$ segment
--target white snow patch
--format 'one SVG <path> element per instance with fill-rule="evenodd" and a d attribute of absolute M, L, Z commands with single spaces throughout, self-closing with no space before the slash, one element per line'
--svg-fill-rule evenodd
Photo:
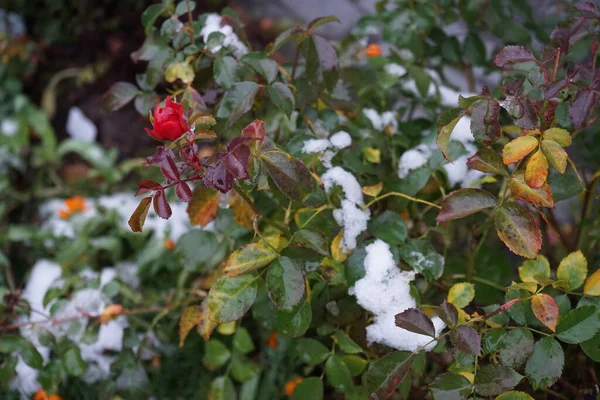
<path fill-rule="evenodd" d="M 349 289 L 349 293 L 355 296 L 359 305 L 374 314 L 374 323 L 367 327 L 367 338 L 369 342 L 377 342 L 400 350 L 413 351 L 431 341 L 429 336 L 414 333 L 395 326 L 395 315 L 404 311 L 409 308 L 416 307 L 416 303 L 410 294 L 410 283 L 414 278 L 415 272 L 406 272 L 399 270 L 395 264 L 388 244 L 381 240 L 377 240 L 365 248 L 367 253 L 364 263 L 365 269 L 365 276 L 356 282 L 354 287 Z M 444 329 L 445 324 L 437 317 L 432 318 L 436 331 L 436 336 Z M 428 352 L 437 344 L 433 342 L 425 347 Z"/>
<path fill-rule="evenodd" d="M 344 131 L 339 131 L 331 136 L 329 139 L 324 138 L 320 139 L 310 139 L 304 142 L 302 150 L 303 153 L 310 154 L 321 153 L 319 159 L 326 168 L 331 168 L 332 166 L 331 162 L 337 153 L 338 151 L 351 145 L 352 141 L 350 135 Z"/>
<path fill-rule="evenodd" d="M 213 13 L 208 15 L 204 26 L 200 32 L 203 38 L 204 43 L 207 43 L 210 34 L 214 32 L 220 32 L 224 35 L 223 46 L 231 46 L 235 47 L 234 54 L 238 58 L 249 52 L 247 47 L 234 32 L 232 27 L 227 24 L 222 24 L 222 17 Z M 218 52 L 222 46 L 217 46 L 211 50 Z"/>
<path fill-rule="evenodd" d="M 391 111 L 387 111 L 382 113 L 381 114 L 374 109 L 368 108 L 363 109 L 363 114 L 368 118 L 375 129 L 382 131 L 389 126 L 391 127 L 391 133 L 396 133 L 397 131 L 398 123 L 395 116 L 395 113 Z"/>
<path fill-rule="evenodd" d="M 3 119 L 0 125 L 0 132 L 4 135 L 9 137 L 14 135 L 17 133 L 18 125 L 16 121 L 12 119 Z"/>
<path fill-rule="evenodd" d="M 425 144 L 421 144 L 416 147 L 408 150 L 403 153 L 399 160 L 398 170 L 398 174 L 399 178 L 403 179 L 412 171 L 419 168 L 427 163 L 431 155 L 431 151 L 430 146 Z"/>
<path fill-rule="evenodd" d="M 97 135 L 97 128 L 93 122 L 87 118 L 80 108 L 74 106 L 70 108 L 67 121 L 66 128 L 67 133 L 74 139 L 77 140 L 90 143 L 95 142 Z"/>
<path fill-rule="evenodd" d="M 396 63 L 389 63 L 391 64 L 386 64 L 384 68 L 387 74 L 398 77 L 400 77 L 406 74 L 407 70 L 402 66 Z"/>
<path fill-rule="evenodd" d="M 321 178 L 326 191 L 330 191 L 335 186 L 340 186 L 344 193 L 345 197 L 341 202 L 341 208 L 334 210 L 333 215 L 337 223 L 341 225 L 343 229 L 343 237 L 341 241 L 341 247 L 344 252 L 348 252 L 356 247 L 356 239 L 361 233 L 367 229 L 367 224 L 370 217 L 370 210 L 362 210 L 363 200 L 362 189 L 356 178 L 350 173 L 338 166 L 328 170 Z"/>
<path fill-rule="evenodd" d="M 339 131 L 331 136 L 329 140 L 330 140 L 331 144 L 338 149 L 342 149 L 350 146 L 352 142 L 350 135 L 347 132 L 343 131 Z"/>

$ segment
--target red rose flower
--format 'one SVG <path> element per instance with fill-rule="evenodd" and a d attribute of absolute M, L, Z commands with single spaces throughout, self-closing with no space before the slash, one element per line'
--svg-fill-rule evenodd
<path fill-rule="evenodd" d="M 156 107 L 153 114 L 154 120 L 153 122 L 154 130 L 152 130 L 145 128 L 149 135 L 155 139 L 163 141 L 168 140 L 172 141 L 177 139 L 190 130 L 190 128 L 187 123 L 183 118 L 183 109 L 181 105 L 172 101 L 170 97 L 167 97 L 165 107 Z"/>

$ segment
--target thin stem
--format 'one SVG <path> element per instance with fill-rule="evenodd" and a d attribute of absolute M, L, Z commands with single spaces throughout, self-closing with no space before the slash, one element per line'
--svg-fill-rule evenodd
<path fill-rule="evenodd" d="M 377 202 L 387 197 L 394 196 L 405 198 L 412 201 L 428 205 L 435 208 L 440 209 L 442 207 L 438 205 L 418 198 L 412 197 L 403 193 L 395 192 L 390 192 L 381 196 L 377 197 L 370 202 L 363 206 L 362 207 L 363 209 L 367 209 L 372 205 Z"/>
<path fill-rule="evenodd" d="M 581 213 L 580 224 L 582 225 L 578 230 L 576 242 L 577 248 L 581 248 L 581 244 L 583 236 L 583 224 L 588 217 L 589 212 L 593 193 L 595 189 L 596 184 L 600 181 L 600 173 L 596 173 L 589 184 L 585 195 Z"/>
<path fill-rule="evenodd" d="M 296 46 L 294 60 L 291 75 L 291 81 L 294 81 L 295 77 L 296 70 L 298 62 L 299 56 L 299 46 L 298 42 L 296 42 Z M 300 27 L 298 26 L 297 26 L 298 28 Z"/>
<path fill-rule="evenodd" d="M 193 18 L 191 8 L 190 0 L 186 0 L 186 6 L 189 23 L 189 28 L 188 33 L 190 37 L 190 40 L 193 45 L 194 42 L 195 34 L 193 26 Z"/>
<path fill-rule="evenodd" d="M 468 280 L 472 280 L 475 275 L 476 269 L 476 259 L 479 252 L 483 244 L 484 243 L 488 233 L 490 225 L 488 225 L 485 230 L 474 252 L 472 253 L 467 266 L 467 278 Z"/>
<path fill-rule="evenodd" d="M 481 283 L 494 288 L 500 290 L 504 292 L 505 288 L 502 286 L 496 283 L 486 279 L 475 276 L 474 276 L 470 279 L 473 281 Z M 466 279 L 468 275 L 464 274 L 455 274 L 450 277 L 453 279 Z"/>

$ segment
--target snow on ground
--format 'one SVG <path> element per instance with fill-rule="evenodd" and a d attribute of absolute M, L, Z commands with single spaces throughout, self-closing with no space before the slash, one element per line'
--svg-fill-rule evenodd
<path fill-rule="evenodd" d="M 377 240 L 365 248 L 367 253 L 364 263 L 365 269 L 365 276 L 356 282 L 354 286 L 349 289 L 349 293 L 355 296 L 359 305 L 374 314 L 374 323 L 367 327 L 367 338 L 369 342 L 381 343 L 399 350 L 413 351 L 431 341 L 431 337 L 410 332 L 395 325 L 395 315 L 404 311 L 409 308 L 417 307 L 415 300 L 410 294 L 410 282 L 414 280 L 415 272 L 403 272 L 397 268 L 388 244 L 381 240 Z M 432 318 L 436 331 L 436 336 L 444 329 L 445 325 L 439 317 Z M 430 350 L 435 346 L 435 342 L 431 342 L 425 349 Z"/>
<path fill-rule="evenodd" d="M 323 139 L 310 139 L 305 142 L 302 151 L 303 153 L 310 154 L 320 153 L 319 159 L 326 168 L 331 168 L 332 166 L 331 162 L 339 150 L 350 146 L 352 142 L 350 135 L 344 131 L 339 131 L 331 136 L 329 139 L 321 138 Z"/>
<path fill-rule="evenodd" d="M 93 122 L 87 118 L 80 108 L 76 107 L 71 107 L 68 114 L 66 129 L 67 132 L 73 139 L 82 141 L 88 143 L 94 143 L 97 135 L 97 129 Z"/>
<path fill-rule="evenodd" d="M 204 43 L 208 43 L 209 36 L 215 32 L 223 33 L 224 37 L 222 44 L 224 46 L 230 46 L 234 47 L 234 55 L 239 58 L 248 52 L 248 48 L 233 31 L 233 29 L 230 25 L 222 23 L 222 18 L 217 14 L 209 14 L 206 19 L 205 24 L 200 33 L 202 35 Z M 221 49 L 221 46 L 217 46 L 212 49 L 212 51 L 217 52 Z"/>

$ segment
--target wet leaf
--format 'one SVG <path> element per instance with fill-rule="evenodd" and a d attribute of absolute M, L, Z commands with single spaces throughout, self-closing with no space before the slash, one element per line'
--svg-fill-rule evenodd
<path fill-rule="evenodd" d="M 481 340 L 479 335 L 475 329 L 466 325 L 460 325 L 452 330 L 450 334 L 451 341 L 456 348 L 465 353 L 477 356 L 481 356 Z"/>
<path fill-rule="evenodd" d="M 509 367 L 497 364 L 492 364 L 481 367 L 475 378 L 475 392 L 482 396 L 495 396 L 513 388 L 522 380 L 523 376 L 519 374 Z"/>
<path fill-rule="evenodd" d="M 288 86 L 281 82 L 276 82 L 269 86 L 268 85 L 267 91 L 274 105 L 286 115 L 290 116 L 295 107 L 295 98 L 291 90 Z"/>
<path fill-rule="evenodd" d="M 522 136 L 517 138 L 506 144 L 503 150 L 503 160 L 504 164 L 510 164 L 519 161 L 524 158 L 534 150 L 538 147 L 538 141 L 535 137 L 531 136 Z"/>
<path fill-rule="evenodd" d="M 534 188 L 539 188 L 543 186 L 546 182 L 548 174 L 548 161 L 542 150 L 540 149 L 532 155 L 527 164 L 524 176 L 525 177 L 525 181 L 529 187 Z"/>
<path fill-rule="evenodd" d="M 251 109 L 254 101 L 255 96 L 260 88 L 258 84 L 249 81 L 245 82 L 233 83 L 230 89 L 225 94 L 222 99 L 216 114 L 216 117 L 222 119 L 226 119 L 229 125 L 231 125 Z"/>
<path fill-rule="evenodd" d="M 117 82 L 110 87 L 108 91 L 104 94 L 103 99 L 103 106 L 110 111 L 115 111 L 123 107 L 127 104 L 140 92 L 138 88 L 131 83 L 123 82 Z"/>
<path fill-rule="evenodd" d="M 518 199 L 526 202 L 532 204 L 544 207 L 555 207 L 552 191 L 548 184 L 544 184 L 539 188 L 532 188 L 525 180 L 525 175 L 521 172 L 517 172 L 509 179 L 508 187 L 512 194 Z"/>
<path fill-rule="evenodd" d="M 329 245 L 326 238 L 320 233 L 312 230 L 306 229 L 299 229 L 295 234 L 294 238 L 296 242 L 302 245 L 315 251 L 324 256 L 329 256 Z"/>
<path fill-rule="evenodd" d="M 307 364 L 312 366 L 321 364 L 328 358 L 331 353 L 329 349 L 320 342 L 314 339 L 306 338 L 298 339 L 296 346 L 296 353 L 298 356 L 298 358 Z"/>
<path fill-rule="evenodd" d="M 515 203 L 505 203 L 504 205 L 496 209 L 494 223 L 499 237 L 513 253 L 531 259 L 535 258 L 541 247 L 542 242 L 541 233 L 531 213 L 525 208 Z"/>
<path fill-rule="evenodd" d="M 353 388 L 353 384 L 351 375 L 349 370 L 347 366 L 344 362 L 342 358 L 336 355 L 331 355 L 328 359 L 325 365 L 325 372 L 328 382 L 336 389 L 342 392 L 349 392 Z"/>
<path fill-rule="evenodd" d="M 468 167 L 482 172 L 495 174 L 499 174 L 503 176 L 509 176 L 509 171 L 499 154 L 495 151 L 490 149 L 485 148 L 479 150 L 476 154 L 469 158 L 467 162 Z"/>
<path fill-rule="evenodd" d="M 534 341 L 532 333 L 528 329 L 519 327 L 514 329 L 509 330 L 502 335 L 500 344 L 498 350 L 498 356 L 502 364 L 506 365 L 510 367 L 517 368 L 524 364 L 527 359 L 532 353 L 534 349 Z"/>
<path fill-rule="evenodd" d="M 536 390 L 550 387 L 559 379 L 562 374 L 565 359 L 561 345 L 551 337 L 544 337 L 535 343 L 532 356 L 528 360 L 526 365 L 525 372 L 527 378 L 532 387 Z"/>
<path fill-rule="evenodd" d="M 364 381 L 367 388 L 374 398 L 379 399 L 383 399 L 387 398 L 389 393 L 393 393 L 396 387 L 402 383 L 407 374 L 410 370 L 414 356 L 412 352 L 404 351 L 394 351 L 374 362 L 364 374 Z"/>
<path fill-rule="evenodd" d="M 414 308 L 408 308 L 407 310 L 395 315 L 395 325 L 401 328 L 417 334 L 426 335 L 432 337 L 436 337 L 435 328 L 430 318 L 421 310 Z"/>
<path fill-rule="evenodd" d="M 467 306 L 474 299 L 475 295 L 475 288 L 474 284 L 470 283 L 463 282 L 461 283 L 457 283 L 452 286 L 449 291 L 447 301 L 452 304 L 461 309 Z"/>
<path fill-rule="evenodd" d="M 283 256 L 272 262 L 267 272 L 266 278 L 266 283 L 269 296 L 275 305 L 285 311 L 291 312 L 294 306 L 298 304 L 304 295 L 305 289 L 305 285 L 303 273 L 295 262 L 288 257 Z"/>
<path fill-rule="evenodd" d="M 471 108 L 471 122 L 470 127 L 473 135 L 477 142 L 485 146 L 488 146 L 494 143 L 500 138 L 501 132 L 499 121 L 499 116 L 500 106 L 497 100 L 490 99 L 476 101 Z"/>
<path fill-rule="evenodd" d="M 219 279 L 210 290 L 208 297 L 208 307 L 210 311 L 210 319 L 219 322 L 229 322 L 237 320 L 243 316 L 253 303 L 256 298 L 257 292 L 257 286 L 256 277 L 247 274 L 238 276 L 224 276 Z"/>
<path fill-rule="evenodd" d="M 439 222 L 444 222 L 464 217 L 478 212 L 482 210 L 496 206 L 497 202 L 496 197 L 486 191 L 479 189 L 461 189 L 453 192 L 443 199 L 441 211 L 435 219 Z"/>
<path fill-rule="evenodd" d="M 386 210 L 370 220 L 368 224 L 368 232 L 377 238 L 385 241 L 389 243 L 395 243 L 397 244 L 404 243 L 408 234 L 408 229 L 405 222 L 399 214 L 390 210 Z"/>
<path fill-rule="evenodd" d="M 444 265 L 444 257 L 435 251 L 435 250 L 430 242 L 426 240 L 410 240 L 400 248 L 399 253 L 402 260 L 412 267 L 414 271 L 421 274 L 431 281 L 439 279 L 443 273 Z"/>
<path fill-rule="evenodd" d="M 233 84 L 238 81 L 237 75 L 238 63 L 233 57 L 229 56 L 225 56 L 214 61 L 213 66 L 213 74 L 215 82 L 220 86 L 226 89 L 230 89 Z"/>
<path fill-rule="evenodd" d="M 246 54 L 241 57 L 241 61 L 245 63 L 255 70 L 259 74 L 270 84 L 274 81 L 277 75 L 277 71 L 278 65 L 275 61 L 267 57 L 259 52 L 251 52 Z"/>
<path fill-rule="evenodd" d="M 434 400 L 458 400 L 465 399 L 472 392 L 472 384 L 464 376 L 451 372 L 447 372 L 438 376 L 429 386 L 430 389 L 433 395 Z"/>
<path fill-rule="evenodd" d="M 286 153 L 277 150 L 265 152 L 259 157 L 264 163 L 266 170 L 277 186 L 286 196 L 293 200 L 299 200 L 312 189 L 312 176 L 304 164 L 299 160 Z"/>
<path fill-rule="evenodd" d="M 457 325 L 458 319 L 458 311 L 454 305 L 446 300 L 444 300 L 440 307 L 439 312 L 438 310 L 438 315 L 442 320 L 447 325 L 452 328 Z"/>
<path fill-rule="evenodd" d="M 192 198 L 192 192 L 189 186 L 186 182 L 181 182 L 177 184 L 175 188 L 177 197 L 183 202 L 190 202 Z"/>
<path fill-rule="evenodd" d="M 594 337 L 600 330 L 600 316 L 596 307 L 589 305 L 581 306 L 571 311 L 561 318 L 556 328 L 556 337 L 565 343 L 578 344 L 587 341 Z"/>
<path fill-rule="evenodd" d="M 505 46 L 496 56 L 494 60 L 494 66 L 502 67 L 508 63 L 515 63 L 524 62 L 535 61 L 535 57 L 533 55 L 529 50 L 522 46 Z"/>
<path fill-rule="evenodd" d="M 576 130 L 581 130 L 587 125 L 589 114 L 596 100 L 596 94 L 594 89 L 585 89 L 577 92 L 573 101 L 569 105 L 569 116 L 573 125 Z"/>
<path fill-rule="evenodd" d="M 286 312 L 282 310 L 277 313 L 276 324 L 277 331 L 283 336 L 290 337 L 298 337 L 303 335 L 309 328 L 312 318 L 312 311 L 310 303 L 306 299 L 302 299 L 291 312 Z"/>
<path fill-rule="evenodd" d="M 240 275 L 264 267 L 277 258 L 279 255 L 270 247 L 260 243 L 251 243 L 233 252 L 228 259 L 223 272 L 232 276 Z"/>
<path fill-rule="evenodd" d="M 172 215 L 172 211 L 165 194 L 164 190 L 156 191 L 153 197 L 153 204 L 156 214 L 160 217 L 164 219 L 168 219 Z"/>
<path fill-rule="evenodd" d="M 542 149 L 548 160 L 552 166 L 558 170 L 562 175 L 566 170 L 567 164 L 567 160 L 568 156 L 564 149 L 556 142 L 545 138 L 542 142 Z"/>

